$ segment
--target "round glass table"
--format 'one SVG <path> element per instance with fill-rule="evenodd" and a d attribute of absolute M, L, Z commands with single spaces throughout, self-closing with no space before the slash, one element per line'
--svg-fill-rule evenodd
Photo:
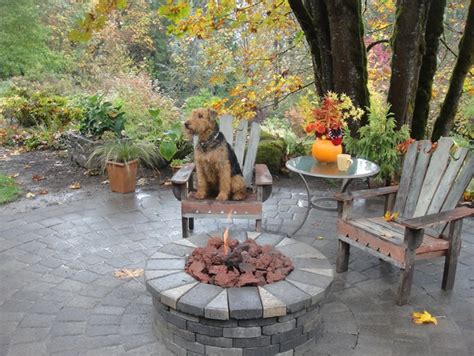
<path fill-rule="evenodd" d="M 337 211 L 337 208 L 324 206 L 317 203 L 327 201 L 335 201 L 335 197 L 321 197 L 317 198 L 312 196 L 307 181 L 304 176 L 308 176 L 333 179 L 341 179 L 342 183 L 340 191 L 345 192 L 349 184 L 353 179 L 360 178 L 367 178 L 376 175 L 380 170 L 379 166 L 374 163 L 364 159 L 358 158 L 352 158 L 353 162 L 347 171 L 340 171 L 337 166 L 337 163 L 323 163 L 318 161 L 311 156 L 301 156 L 292 159 L 286 162 L 286 167 L 291 171 L 298 173 L 304 183 L 307 193 L 308 205 L 306 213 L 302 222 L 291 236 L 295 235 L 302 227 L 305 224 L 311 209 L 318 209 L 328 211 Z"/>

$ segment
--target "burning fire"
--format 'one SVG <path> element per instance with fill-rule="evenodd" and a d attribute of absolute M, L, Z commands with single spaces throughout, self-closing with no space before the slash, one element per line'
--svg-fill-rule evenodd
<path fill-rule="evenodd" d="M 223 234 L 224 248 L 224 252 L 226 256 L 228 253 L 229 246 L 228 245 L 229 229 L 230 228 L 226 228 Z"/>

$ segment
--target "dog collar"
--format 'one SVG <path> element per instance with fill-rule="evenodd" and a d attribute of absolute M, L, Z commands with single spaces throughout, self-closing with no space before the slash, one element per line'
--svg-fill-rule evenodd
<path fill-rule="evenodd" d="M 205 152 L 210 149 L 214 148 L 219 144 L 221 140 L 219 139 L 220 133 L 219 128 L 220 127 L 216 126 L 215 131 L 211 137 L 207 139 L 208 140 L 201 142 L 200 140 L 198 143 L 199 149 Z"/>

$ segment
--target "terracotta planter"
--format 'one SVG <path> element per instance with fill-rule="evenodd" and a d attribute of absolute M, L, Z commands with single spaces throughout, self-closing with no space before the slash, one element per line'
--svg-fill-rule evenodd
<path fill-rule="evenodd" d="M 127 163 L 107 162 L 107 170 L 109 181 L 111 191 L 121 193 L 129 193 L 135 191 L 137 170 L 138 166 L 138 160 L 134 160 Z"/>
<path fill-rule="evenodd" d="M 337 155 L 342 153 L 342 145 L 334 146 L 330 140 L 322 139 L 317 138 L 312 146 L 312 154 L 314 158 L 320 162 L 328 163 L 337 161 Z"/>

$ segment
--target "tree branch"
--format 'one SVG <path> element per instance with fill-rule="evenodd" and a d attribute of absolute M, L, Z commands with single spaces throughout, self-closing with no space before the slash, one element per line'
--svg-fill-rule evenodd
<path fill-rule="evenodd" d="M 368 45 L 366 50 L 367 52 L 367 54 L 370 50 L 371 49 L 375 46 L 382 43 L 387 43 L 391 42 L 387 39 L 384 39 L 380 40 L 373 42 Z"/>
<path fill-rule="evenodd" d="M 275 105 L 280 103 L 291 95 L 300 91 L 316 83 L 314 82 L 316 81 L 312 81 L 297 89 L 291 92 L 290 92 L 279 98 L 275 101 L 269 104 L 263 106 L 258 109 L 263 109 L 267 108 L 271 106 L 275 106 Z"/>

